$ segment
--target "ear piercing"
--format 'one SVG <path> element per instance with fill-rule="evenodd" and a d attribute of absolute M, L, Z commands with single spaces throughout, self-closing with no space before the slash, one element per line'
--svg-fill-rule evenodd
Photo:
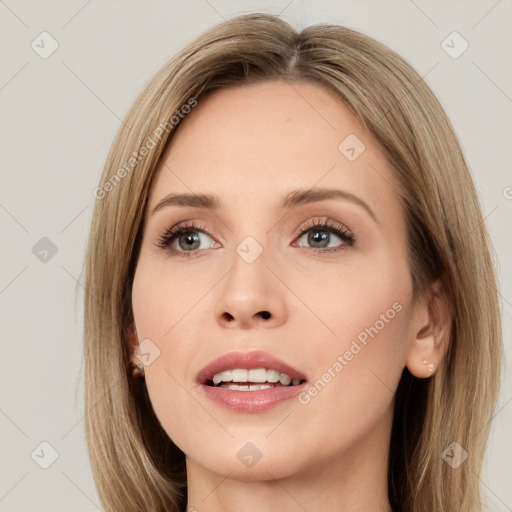
<path fill-rule="evenodd" d="M 143 377 L 145 376 L 144 371 L 144 365 L 140 364 L 131 363 L 132 372 L 132 376 L 135 378 Z"/>
<path fill-rule="evenodd" d="M 422 361 L 422 364 L 425 364 L 427 367 L 430 375 L 431 374 L 432 374 L 434 370 L 434 364 L 432 362 L 425 359 L 425 360 Z"/>
<path fill-rule="evenodd" d="M 144 369 L 144 365 L 141 364 L 131 363 L 132 375 L 135 378 L 145 377 Z M 137 330 L 135 324 L 133 324 L 133 327 L 135 335 L 138 343 L 138 335 Z"/>

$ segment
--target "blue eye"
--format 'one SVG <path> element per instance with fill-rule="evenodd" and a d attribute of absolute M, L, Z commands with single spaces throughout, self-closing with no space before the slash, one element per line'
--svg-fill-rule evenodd
<path fill-rule="evenodd" d="M 344 226 L 336 222 L 328 220 L 323 220 L 319 221 L 314 221 L 307 225 L 300 228 L 297 233 L 300 238 L 306 237 L 308 245 L 310 243 L 312 249 L 330 249 L 322 252 L 333 252 L 332 249 L 339 250 L 347 246 L 354 246 L 355 238 L 351 231 Z M 332 233 L 340 239 L 341 239 L 342 243 L 335 246 L 329 245 L 332 241 Z"/>
<path fill-rule="evenodd" d="M 204 249 L 217 246 L 208 235 L 204 232 L 205 228 L 196 224 L 191 222 L 191 223 L 178 225 L 166 230 L 159 239 L 157 243 L 158 247 L 163 249 L 176 242 L 179 248 L 171 247 L 172 252 L 177 252 L 184 253 L 184 255 L 189 256 L 187 253 L 196 252 L 197 249 Z M 201 234 L 209 238 L 212 242 L 201 247 Z"/>

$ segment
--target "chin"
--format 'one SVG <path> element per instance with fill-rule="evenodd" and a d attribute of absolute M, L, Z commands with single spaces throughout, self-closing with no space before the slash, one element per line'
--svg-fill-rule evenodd
<path fill-rule="evenodd" d="M 254 442 L 249 441 L 241 442 L 234 439 L 229 443 L 208 448 L 189 450 L 187 457 L 187 464 L 194 463 L 213 473 L 225 476 L 229 474 L 229 478 L 242 481 L 260 481 L 276 479 L 284 479 L 300 472 L 302 463 L 296 458 L 296 454 L 291 454 L 283 450 L 279 452 L 279 448 L 263 438 L 259 441 L 256 437 Z"/>

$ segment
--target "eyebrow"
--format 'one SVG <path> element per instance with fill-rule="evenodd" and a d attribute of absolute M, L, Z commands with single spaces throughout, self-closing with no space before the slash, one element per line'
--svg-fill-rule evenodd
<path fill-rule="evenodd" d="M 353 203 L 363 208 L 378 225 L 378 220 L 369 205 L 357 196 L 347 191 L 338 189 L 322 188 L 313 188 L 309 189 L 303 189 L 293 190 L 287 193 L 282 197 L 279 205 L 281 209 L 291 209 L 302 205 L 330 199 L 342 199 Z M 184 206 L 216 210 L 220 209 L 220 201 L 217 195 L 205 194 L 178 193 L 171 193 L 158 202 L 151 212 L 151 216 L 163 208 L 169 206 Z"/>

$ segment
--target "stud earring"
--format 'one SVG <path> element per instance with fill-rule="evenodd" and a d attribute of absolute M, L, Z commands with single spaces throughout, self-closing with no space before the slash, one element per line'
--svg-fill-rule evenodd
<path fill-rule="evenodd" d="M 424 363 L 427 367 L 430 375 L 431 374 L 432 374 L 434 370 L 434 364 L 431 362 L 427 360 L 423 360 L 422 363 L 423 365 Z"/>
<path fill-rule="evenodd" d="M 140 364 L 131 363 L 132 372 L 132 376 L 135 378 L 143 377 L 145 376 L 144 371 L 144 365 Z"/>

